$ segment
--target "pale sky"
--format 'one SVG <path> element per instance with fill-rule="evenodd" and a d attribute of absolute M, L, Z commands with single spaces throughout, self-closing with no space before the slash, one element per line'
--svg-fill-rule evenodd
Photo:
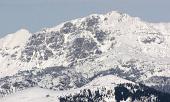
<path fill-rule="evenodd" d="M 52 27 L 62 22 L 80 17 L 86 16 L 93 13 L 106 13 L 112 11 L 120 11 L 128 14 L 132 16 L 136 16 L 146 21 L 153 22 L 170 22 L 170 0 L 0 0 L 0 37 L 2 37 L 9 33 L 11 33 L 16 31 L 22 28 L 28 29 L 31 32 L 35 32 L 40 30 L 45 27 Z"/>

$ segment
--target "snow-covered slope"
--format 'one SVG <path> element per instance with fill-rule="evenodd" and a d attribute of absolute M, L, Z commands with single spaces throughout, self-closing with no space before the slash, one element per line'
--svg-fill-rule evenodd
<path fill-rule="evenodd" d="M 0 39 L 0 77 L 5 76 L 12 74 L 14 74 L 18 72 L 18 71 L 21 67 L 18 62 L 20 61 L 18 60 L 21 55 L 21 51 L 23 50 L 26 45 L 26 42 L 27 44 L 29 37 L 30 39 L 31 34 L 28 30 L 24 29 L 21 29 L 16 32 L 11 34 L 9 34 L 3 38 Z"/>
<path fill-rule="evenodd" d="M 1 102 L 12 102 L 10 101 L 14 100 L 18 102 L 53 102 L 60 101 L 57 99 L 61 96 L 63 96 L 71 94 L 79 93 L 80 90 L 87 89 L 96 90 L 97 88 L 101 88 L 103 87 L 108 88 L 110 89 L 115 87 L 116 85 L 126 83 L 134 83 L 129 81 L 128 81 L 124 79 L 119 78 L 113 75 L 109 75 L 107 76 L 99 77 L 95 79 L 86 85 L 82 87 L 77 89 L 73 89 L 65 91 L 54 91 L 46 89 L 44 89 L 37 87 L 27 89 L 23 91 L 18 92 L 14 94 L 12 94 L 0 99 Z M 104 82 L 106 83 L 103 83 Z"/>
<path fill-rule="evenodd" d="M 88 102 L 91 100 L 92 102 L 96 101 L 97 102 L 118 102 L 116 101 L 120 100 L 120 102 L 157 102 L 158 100 L 161 102 L 167 101 L 170 99 L 169 97 L 170 95 L 169 94 L 165 94 L 155 90 L 149 88 L 145 86 L 139 85 L 124 79 L 119 78 L 113 75 L 106 75 L 108 76 L 103 76 L 96 78 L 92 81 L 86 85 L 80 88 L 67 90 L 68 91 L 54 91 L 37 87 L 27 89 L 23 91 L 18 92 L 14 94 L 11 94 L 5 97 L 1 98 L 0 99 L 1 102 L 10 102 L 16 100 L 14 101 L 21 102 L 80 102 L 80 100 L 84 102 Z M 140 94 L 140 95 L 137 94 L 141 93 Z"/>
<path fill-rule="evenodd" d="M 25 45 L 28 40 L 28 39 L 30 36 L 31 35 L 30 32 L 25 29 L 21 29 L 16 32 L 12 34 L 9 34 L 3 38 L 0 39 L 0 47 L 3 48 L 8 48 L 6 49 L 10 48 L 13 48 L 19 46 L 23 46 L 21 47 L 25 46 Z"/>
<path fill-rule="evenodd" d="M 87 88 L 85 89 L 92 88 L 105 87 L 109 88 L 110 87 L 114 87 L 112 86 L 124 83 L 130 83 L 135 84 L 135 83 L 121 78 L 113 75 L 107 75 L 105 76 L 101 76 L 96 78 L 89 83 L 82 87 L 83 88 Z"/>
<path fill-rule="evenodd" d="M 33 85 L 30 82 L 39 80 L 35 84 L 46 83 L 41 87 L 46 87 L 52 85 L 54 80 L 58 80 L 54 83 L 58 89 L 57 83 L 61 78 L 62 80 L 69 79 L 69 83 L 64 83 L 64 89 L 80 87 L 90 81 L 97 77 L 104 75 L 115 75 L 122 78 L 135 82 L 140 82 L 146 84 L 150 86 L 157 86 L 161 85 L 161 87 L 165 85 L 169 87 L 170 80 L 168 80 L 170 76 L 170 47 L 169 24 L 160 23 L 160 24 L 149 23 L 142 20 L 136 17 L 132 17 L 127 14 L 122 13 L 114 11 L 106 14 L 96 14 L 90 15 L 86 17 L 77 19 L 70 21 L 65 22 L 55 27 L 51 28 L 46 28 L 38 32 L 32 34 L 25 30 L 20 30 L 13 34 L 8 35 L 0 40 L 0 70 L 1 86 L 5 82 L 4 79 L 8 79 L 8 83 L 10 87 L 18 89 L 12 83 L 19 78 L 21 82 L 25 85 L 24 81 L 28 82 L 25 84 Z M 73 83 L 81 80 L 80 78 L 84 79 L 82 84 L 79 83 L 75 85 Z M 48 68 L 60 68 L 58 73 L 57 70 L 51 69 L 48 70 Z M 6 76 L 10 76 L 12 77 L 2 78 Z M 39 72 L 33 71 L 31 70 L 37 70 Z M 21 74 L 21 72 L 25 73 L 27 74 Z M 20 84 L 19 85 L 19 89 L 21 89 Z M 64 68 L 68 69 L 70 70 L 65 70 Z M 78 76 L 81 76 L 79 79 Z M 30 72 L 26 70 L 30 70 Z"/>
<path fill-rule="evenodd" d="M 45 89 L 37 88 L 29 88 L 31 89 L 26 89 L 26 90 L 13 94 L 12 94 L 1 99 L 0 98 L 1 102 L 11 102 L 15 100 L 15 101 L 20 102 L 56 102 L 56 100 L 57 92 Z M 49 92 L 52 97 L 49 98 L 45 96 L 49 94 Z M 55 96 L 52 96 L 53 95 Z"/>
<path fill-rule="evenodd" d="M 53 91 L 45 89 L 38 88 L 38 87 L 26 89 L 26 90 L 19 92 L 15 93 L 17 94 L 12 94 L 6 97 L 2 98 L 1 97 L 1 102 L 11 102 L 12 100 L 16 100 L 18 102 L 54 102 L 59 101 L 59 97 L 61 96 L 65 96 L 67 95 L 79 93 L 81 89 L 82 90 L 87 89 L 96 90 L 104 87 L 108 89 L 114 89 L 114 87 L 115 87 L 119 84 L 127 83 L 131 83 L 135 84 L 132 82 L 128 81 L 124 79 L 122 79 L 112 75 L 108 75 L 108 76 L 99 77 L 95 79 L 86 85 L 82 87 L 77 89 L 73 89 L 65 91 Z M 115 100 L 113 96 L 112 102 Z M 104 82 L 106 83 L 103 83 Z"/>

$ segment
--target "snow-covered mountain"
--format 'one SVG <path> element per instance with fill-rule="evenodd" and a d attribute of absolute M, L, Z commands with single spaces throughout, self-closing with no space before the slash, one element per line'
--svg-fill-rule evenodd
<path fill-rule="evenodd" d="M 170 23 L 148 23 L 136 17 L 132 17 L 127 14 L 114 11 L 106 14 L 95 14 L 85 17 L 65 22 L 53 28 L 47 28 L 35 33 L 31 33 L 24 29 L 17 31 L 16 33 L 10 34 L 5 37 L 0 39 L 0 78 L 1 93 L 12 93 L 16 91 L 23 90 L 30 87 L 39 86 L 39 87 L 57 90 L 65 90 L 73 88 L 81 87 L 87 84 L 97 77 L 108 75 L 115 75 L 120 78 L 126 79 L 135 83 L 142 83 L 164 92 L 170 92 Z M 9 87 L 2 87 L 5 85 Z"/>

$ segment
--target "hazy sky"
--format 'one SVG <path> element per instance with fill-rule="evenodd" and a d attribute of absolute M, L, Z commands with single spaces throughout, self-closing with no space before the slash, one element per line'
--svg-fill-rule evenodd
<path fill-rule="evenodd" d="M 64 21 L 70 20 L 75 18 L 80 17 L 86 16 L 93 13 L 105 13 L 114 10 L 124 12 L 129 14 L 132 16 L 137 16 L 141 18 L 146 21 L 155 22 L 170 22 L 170 0 L 0 0 L 0 37 L 4 36 L 6 34 L 14 32 L 18 30 L 18 29 L 25 28 L 32 32 L 35 32 L 45 27 L 52 27 Z"/>

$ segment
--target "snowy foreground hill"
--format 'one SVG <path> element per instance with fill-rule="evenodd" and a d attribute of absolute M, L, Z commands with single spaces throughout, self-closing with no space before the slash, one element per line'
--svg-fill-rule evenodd
<path fill-rule="evenodd" d="M 57 102 L 57 101 L 64 102 L 107 102 L 112 102 L 122 100 L 129 102 L 133 101 L 138 102 L 170 102 L 170 79 L 170 23 L 151 23 L 145 22 L 136 17 L 132 17 L 126 14 L 114 11 L 106 14 L 95 14 L 85 17 L 65 22 L 53 28 L 47 28 L 35 33 L 31 33 L 23 28 L 15 33 L 10 34 L 0 39 L 0 101 L 5 102 L 11 102 L 11 100 L 17 100 L 17 102 Z"/>
<path fill-rule="evenodd" d="M 170 94 L 163 93 L 155 90 L 155 89 L 150 88 L 143 85 L 136 84 L 132 82 L 117 77 L 113 75 L 106 75 L 108 76 L 99 77 L 95 79 L 86 85 L 80 88 L 73 89 L 60 91 L 54 91 L 37 87 L 28 88 L 23 91 L 17 92 L 13 94 L 11 94 L 5 97 L 1 98 L 1 102 L 11 102 L 15 100 L 17 102 L 121 102 L 168 102 L 170 99 Z"/>

